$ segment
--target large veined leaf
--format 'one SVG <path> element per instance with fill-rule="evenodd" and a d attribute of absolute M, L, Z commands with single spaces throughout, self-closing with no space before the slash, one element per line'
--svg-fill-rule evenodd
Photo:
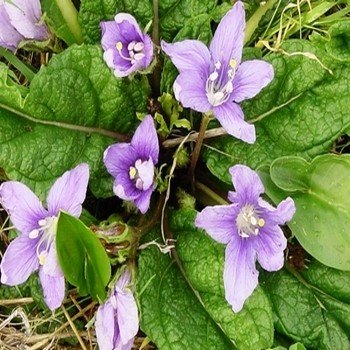
<path fill-rule="evenodd" d="M 326 265 L 336 268 L 350 271 L 350 215 L 349 211 L 350 205 L 350 156 L 323 155 L 315 158 L 310 164 L 300 157 L 285 157 L 275 160 L 272 164 L 270 170 L 271 179 L 278 188 L 287 192 L 294 199 L 297 210 L 289 226 L 301 245 L 314 257 Z M 267 185 L 267 191 L 271 198 L 279 200 L 288 194 L 280 194 L 272 189 L 271 194 Z"/>
<path fill-rule="evenodd" d="M 82 0 L 79 15 L 79 17 L 86 43 L 97 43 L 100 39 L 100 30 L 99 25 L 102 20 L 111 20 L 119 12 L 126 12 L 135 16 L 138 21 L 142 26 L 146 26 L 148 22 L 153 20 L 153 0 Z M 207 14 L 214 10 L 217 4 L 218 0 L 163 0 L 159 2 L 159 27 L 161 39 L 171 41 L 188 20 L 202 14 Z"/>
<path fill-rule="evenodd" d="M 106 287 L 109 281 L 111 274 L 111 266 L 106 251 L 95 234 L 78 219 L 62 211 L 59 216 L 56 240 L 56 247 L 60 265 L 66 279 L 73 285 L 77 287 L 80 294 L 85 295 L 89 294 L 94 298 L 100 301 L 104 300 L 106 296 Z"/>
<path fill-rule="evenodd" d="M 152 246 L 141 252 L 138 264 L 138 276 L 137 287 L 141 318 L 141 328 L 156 345 L 161 350 L 177 350 L 181 349 L 202 350 L 225 350 L 236 349 L 203 307 L 185 280 L 175 262 L 166 254 L 162 254 L 157 247 Z M 148 235 L 149 239 L 154 239 L 155 235 Z"/>
<path fill-rule="evenodd" d="M 38 193 L 42 198 L 55 179 L 67 170 L 82 162 L 87 162 L 90 166 L 90 187 L 96 196 L 106 196 L 111 194 L 112 179 L 105 170 L 102 159 L 104 150 L 115 141 L 114 132 L 128 133 L 137 125 L 136 112 L 146 112 L 148 89 L 147 80 L 139 80 L 117 79 L 103 61 L 101 50 L 98 46 L 73 46 L 62 53 L 53 57 L 47 67 L 43 67 L 32 81 L 29 90 L 23 93 L 22 89 L 7 78 L 8 68 L 0 65 L 0 137 L 1 141 L 0 154 L 0 165 L 10 179 L 24 182 Z M 27 94 L 26 98 L 22 100 L 22 94 Z"/>
<path fill-rule="evenodd" d="M 350 65 L 329 58 L 326 52 L 317 46 L 302 40 L 291 40 L 284 44 L 284 51 L 295 54 L 291 56 L 280 53 L 269 54 L 266 59 L 274 65 L 275 77 L 272 83 L 255 98 L 243 104 L 246 119 L 256 121 L 257 140 L 254 145 L 249 145 L 228 136 L 221 137 L 210 144 L 205 154 L 206 161 L 211 172 L 223 181 L 230 182 L 228 171 L 229 167 L 237 163 L 243 163 L 255 168 L 270 164 L 276 158 L 288 155 L 297 155 L 309 160 L 319 154 L 328 152 L 337 138 L 344 133 L 350 124 L 350 87 L 347 80 L 350 73 Z M 332 69 L 332 74 L 309 54 L 314 53 L 323 64 Z"/>
<path fill-rule="evenodd" d="M 349 301 L 350 289 L 350 272 L 344 272 L 326 267 L 316 261 L 312 261 L 307 268 L 303 269 L 301 273 L 284 271 L 265 275 L 265 282 L 261 285 L 269 296 L 272 303 L 275 315 L 275 327 L 278 332 L 296 341 L 302 342 L 309 349 L 326 350 L 341 350 L 350 348 L 350 305 Z"/>

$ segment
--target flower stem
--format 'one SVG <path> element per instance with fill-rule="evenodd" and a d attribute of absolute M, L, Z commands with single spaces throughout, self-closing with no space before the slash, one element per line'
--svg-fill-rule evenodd
<path fill-rule="evenodd" d="M 192 188 L 194 191 L 195 185 L 195 170 L 200 153 L 205 133 L 206 130 L 210 120 L 210 114 L 204 113 L 202 119 L 201 124 L 198 136 L 194 150 L 192 154 L 190 167 L 189 172 L 190 177 L 192 184 Z"/>
<path fill-rule="evenodd" d="M 11 65 L 15 67 L 18 71 L 22 73 L 29 83 L 33 78 L 34 78 L 35 74 L 31 69 L 10 51 L 0 47 L 0 56 L 4 57 Z"/>
<path fill-rule="evenodd" d="M 196 190 L 199 192 L 197 198 L 202 204 L 207 205 L 226 205 L 229 203 L 228 202 L 215 192 L 207 186 L 204 184 L 196 180 L 195 184 Z"/>
<path fill-rule="evenodd" d="M 153 19 L 153 25 L 152 38 L 154 43 L 158 46 L 160 45 L 159 28 L 159 7 L 158 0 L 153 0 L 153 10 L 154 14 Z"/>
<path fill-rule="evenodd" d="M 157 48 L 158 55 L 156 55 L 156 60 L 157 58 L 156 64 L 154 68 L 152 76 L 150 80 L 154 97 L 158 97 L 160 94 L 160 83 L 161 79 L 162 61 L 159 56 L 159 51 Z M 159 5 L 158 0 L 153 0 L 153 24 L 152 39 L 156 47 L 159 48 L 160 46 L 159 23 Z"/>
<path fill-rule="evenodd" d="M 55 0 L 57 5 L 60 10 L 63 17 L 70 31 L 73 35 L 75 39 L 77 44 L 82 44 L 83 42 L 83 38 L 82 34 L 81 27 L 78 20 L 78 12 L 71 0 Z"/>
<path fill-rule="evenodd" d="M 244 43 L 245 43 L 249 42 L 256 29 L 257 29 L 260 21 L 267 11 L 271 9 L 279 0 L 268 0 L 264 5 L 260 5 L 260 6 L 250 18 L 247 22 L 246 26 Z"/>

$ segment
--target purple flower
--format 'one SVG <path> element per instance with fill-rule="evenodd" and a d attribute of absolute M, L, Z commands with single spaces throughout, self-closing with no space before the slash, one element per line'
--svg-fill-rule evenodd
<path fill-rule="evenodd" d="M 14 226 L 19 232 L 19 236 L 10 243 L 3 257 L 1 264 L 1 282 L 12 286 L 24 283 L 33 272 L 39 270 L 39 276 L 43 290 L 45 302 L 52 311 L 60 306 L 64 298 L 65 286 L 65 281 L 57 259 L 55 240 L 59 211 L 63 210 L 77 217 L 81 214 L 83 202 L 85 198 L 89 175 L 89 169 L 87 164 L 80 164 L 74 169 L 63 174 L 52 186 L 47 197 L 47 208 L 46 210 L 35 194 L 26 186 L 20 182 L 10 181 L 3 183 L 0 187 L 0 203 L 7 211 Z"/>
<path fill-rule="evenodd" d="M 0 24 L 1 22 L 0 29 L 0 46 L 8 49 L 12 51 L 15 51 L 19 44 L 24 38 L 12 25 L 10 21 L 10 19 L 6 11 L 4 4 L 0 1 Z"/>
<path fill-rule="evenodd" d="M 42 13 L 41 7 L 40 0 L 0 0 L 0 4 L 3 3 L 11 24 L 12 24 L 13 28 L 26 39 L 41 41 L 45 40 L 49 38 L 49 34 L 46 25 L 41 21 Z"/>
<path fill-rule="evenodd" d="M 150 200 L 154 187 L 154 166 L 158 163 L 159 149 L 159 143 L 152 116 L 148 115 L 141 123 L 137 129 L 130 143 L 120 143 L 114 144 L 107 148 L 104 154 L 104 162 L 108 171 L 115 179 L 113 188 L 114 192 L 120 199 L 132 201 L 142 213 L 146 212 L 150 205 Z"/>
<path fill-rule="evenodd" d="M 196 40 L 186 40 L 172 44 L 162 42 L 162 48 L 180 72 L 174 84 L 175 97 L 186 107 L 204 113 L 212 112 L 228 133 L 248 143 L 254 143 L 256 138 L 254 126 L 244 121 L 244 115 L 239 103 L 256 95 L 266 86 L 270 83 L 274 75 L 273 66 L 261 60 L 252 60 L 241 63 L 244 36 L 245 20 L 245 13 L 242 1 L 238 1 L 234 6 L 222 19 L 211 42 L 209 49 L 201 42 Z"/>
<path fill-rule="evenodd" d="M 284 261 L 284 256 L 283 252 L 286 247 L 287 241 L 279 225 L 282 225 L 291 220 L 295 212 L 294 202 L 290 197 L 283 201 L 275 208 L 259 197 L 264 191 L 263 185 L 258 175 L 248 167 L 241 165 L 237 165 L 229 169 L 236 192 L 229 192 L 228 197 L 232 204 L 226 205 L 207 207 L 197 215 L 195 223 L 197 227 L 204 229 L 213 239 L 220 243 L 226 244 L 224 276 L 225 296 L 235 312 L 240 311 L 246 299 L 252 294 L 258 283 L 258 272 L 255 266 L 256 260 L 266 271 L 276 271 L 283 267 Z"/>
<path fill-rule="evenodd" d="M 128 271 L 125 271 L 118 280 L 110 298 L 102 305 L 97 310 L 95 327 L 98 344 L 100 350 L 112 350 L 116 349 L 121 350 L 129 350 L 133 347 L 134 338 L 138 331 L 139 326 L 139 322 L 137 306 L 135 300 L 131 291 L 127 288 L 130 283 L 130 275 Z"/>
<path fill-rule="evenodd" d="M 148 68 L 153 58 L 153 44 L 149 35 L 142 32 L 134 17 L 126 13 L 120 13 L 115 16 L 114 21 L 101 22 L 102 36 L 101 44 L 104 51 L 103 57 L 108 66 L 113 69 L 116 77 L 125 77 L 136 71 L 140 71 Z"/>

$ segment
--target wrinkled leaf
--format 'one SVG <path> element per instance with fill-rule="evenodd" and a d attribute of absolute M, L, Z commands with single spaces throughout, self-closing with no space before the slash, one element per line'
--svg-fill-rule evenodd
<path fill-rule="evenodd" d="M 24 182 L 43 198 L 48 189 L 58 176 L 82 162 L 87 162 L 90 166 L 90 188 L 96 196 L 111 196 L 112 179 L 107 173 L 102 161 L 104 149 L 117 140 L 109 136 L 110 132 L 129 133 L 137 123 L 136 112 L 146 112 L 148 84 L 144 79 L 125 80 L 117 79 L 103 61 L 100 48 L 96 46 L 73 46 L 64 52 L 53 57 L 47 67 L 43 67 L 32 81 L 28 95 L 24 101 L 19 87 L 13 84 L 9 86 L 6 71 L 0 68 L 0 136 L 2 144 L 0 150 L 0 165 L 10 179 Z"/>
<path fill-rule="evenodd" d="M 185 280 L 175 262 L 166 254 L 162 254 L 157 247 L 151 246 L 141 252 L 138 263 L 138 279 L 137 286 L 141 317 L 141 328 L 156 345 L 161 350 L 177 350 L 181 349 L 202 350 L 229 350 L 235 348 L 205 310 Z M 154 239 L 156 235 L 147 235 L 150 240 Z"/>
<path fill-rule="evenodd" d="M 275 327 L 277 331 L 296 341 L 302 342 L 307 348 L 321 350 L 341 350 L 350 348 L 349 336 L 350 332 L 350 307 L 349 300 L 350 276 L 349 272 L 342 272 L 324 266 L 313 260 L 308 268 L 302 271 L 302 276 L 293 274 L 284 270 L 273 274 L 265 274 L 265 283 L 261 284 L 269 296 L 272 303 L 275 315 Z M 330 283 L 336 279 L 337 283 L 330 289 Z M 342 295 L 348 295 L 344 299 Z"/>
<path fill-rule="evenodd" d="M 106 296 L 106 287 L 109 281 L 111 274 L 111 266 L 106 251 L 95 234 L 78 219 L 66 213 L 61 212 L 59 217 L 57 229 L 56 244 L 58 259 L 64 275 L 68 282 L 77 287 L 81 295 L 85 295 L 89 294 L 94 298 L 100 301 L 104 300 Z"/>

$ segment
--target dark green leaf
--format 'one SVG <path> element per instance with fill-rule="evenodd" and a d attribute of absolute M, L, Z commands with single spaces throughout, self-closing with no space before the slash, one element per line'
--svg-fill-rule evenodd
<path fill-rule="evenodd" d="M 350 274 L 328 268 L 313 260 L 308 269 L 303 270 L 302 276 L 292 274 L 284 270 L 276 273 L 265 275 L 266 282 L 262 285 L 272 302 L 275 314 L 275 326 L 277 331 L 289 337 L 295 341 L 300 341 L 307 347 L 311 349 L 324 350 L 337 350 L 350 349 L 350 343 L 349 339 L 350 329 L 350 306 L 348 298 L 342 298 L 343 295 L 349 295 L 350 281 Z M 336 278 L 338 281 L 332 290 L 330 288 L 330 281 L 334 281 Z"/>
<path fill-rule="evenodd" d="M 61 212 L 59 217 L 57 229 L 56 245 L 59 262 L 65 277 L 71 284 L 77 287 L 81 295 L 85 295 L 89 294 L 94 298 L 100 301 L 104 300 L 106 296 L 106 287 L 109 281 L 111 274 L 111 268 L 108 257 L 101 243 L 95 234 L 78 219 L 66 213 Z"/>
<path fill-rule="evenodd" d="M 98 46 L 73 46 L 64 52 L 53 57 L 47 67 L 42 68 L 32 81 L 27 98 L 23 100 L 19 87 L 13 84 L 9 85 L 7 81 L 7 68 L 0 68 L 0 165 L 11 180 L 22 181 L 30 187 L 43 199 L 48 189 L 58 176 L 82 162 L 87 162 L 90 166 L 90 188 L 96 196 L 107 196 L 112 194 L 112 178 L 107 174 L 102 160 L 104 150 L 117 140 L 112 138 L 113 132 L 129 133 L 137 123 L 136 112 L 146 112 L 147 98 L 149 90 L 147 81 L 144 77 L 132 80 L 124 79 L 117 79 L 103 61 L 101 50 Z M 25 153 L 22 149 L 25 144 Z"/>
<path fill-rule="evenodd" d="M 169 256 L 160 252 L 159 249 L 153 246 L 142 251 L 139 259 L 138 280 L 137 286 L 141 315 L 141 328 L 157 346 L 161 350 L 185 350 L 189 349 L 194 350 L 229 350 L 235 348 L 228 339 L 207 313 L 185 280 L 176 264 Z M 156 235 L 148 236 L 152 240 Z"/>
<path fill-rule="evenodd" d="M 196 213 L 194 210 L 181 210 L 172 214 L 170 226 L 177 240 L 176 248 L 185 272 L 193 288 L 199 295 L 205 308 L 212 317 L 220 326 L 228 337 L 235 343 L 238 349 L 259 349 L 271 347 L 273 340 L 273 318 L 270 304 L 264 292 L 258 287 L 244 305 L 242 312 L 234 313 L 225 298 L 223 282 L 224 260 L 225 253 L 224 252 L 225 246 L 217 243 L 201 230 L 194 228 L 194 220 Z"/>

